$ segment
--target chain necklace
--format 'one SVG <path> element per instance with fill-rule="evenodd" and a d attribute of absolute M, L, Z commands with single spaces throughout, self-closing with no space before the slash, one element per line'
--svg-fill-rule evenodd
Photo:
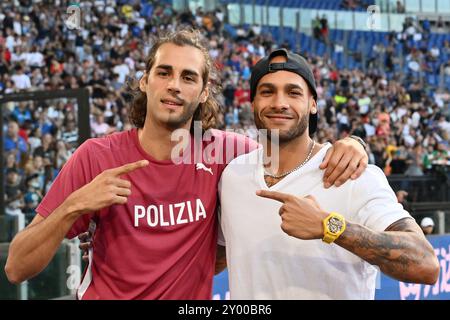
<path fill-rule="evenodd" d="M 299 165 L 293 169 L 289 171 L 278 175 L 274 175 L 270 173 L 268 173 L 265 169 L 264 172 L 264 176 L 268 176 L 272 178 L 278 179 L 282 178 L 295 171 L 299 169 L 306 164 L 309 160 L 311 156 L 315 146 L 315 142 L 314 139 L 308 155 L 304 161 Z"/>

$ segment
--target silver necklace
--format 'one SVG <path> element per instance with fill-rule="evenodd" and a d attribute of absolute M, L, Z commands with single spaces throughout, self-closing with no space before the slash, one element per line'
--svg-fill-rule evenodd
<path fill-rule="evenodd" d="M 282 178 L 295 171 L 299 169 L 306 164 L 309 160 L 312 154 L 313 150 L 315 146 L 315 141 L 314 139 L 308 155 L 304 161 L 299 165 L 293 169 L 287 172 L 277 175 L 276 175 L 269 173 L 265 170 L 264 171 L 264 176 L 269 176 L 273 178 L 278 179 Z"/>

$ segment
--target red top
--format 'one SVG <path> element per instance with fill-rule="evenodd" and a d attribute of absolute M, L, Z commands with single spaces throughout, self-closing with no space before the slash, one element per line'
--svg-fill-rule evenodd
<path fill-rule="evenodd" d="M 238 105 L 241 105 L 247 102 L 250 102 L 250 91 L 251 90 L 247 89 L 240 88 L 235 91 L 235 98 L 237 99 L 238 103 Z"/>
<path fill-rule="evenodd" d="M 46 217 L 53 211 L 73 192 L 89 182 L 104 170 L 143 159 L 150 160 L 150 165 L 122 176 L 132 183 L 132 193 L 126 205 L 115 205 L 90 214 L 86 214 L 77 220 L 66 236 L 72 238 L 88 229 L 90 218 L 96 223 L 96 228 L 90 262 L 78 292 L 78 299 L 211 299 L 217 237 L 216 205 L 217 201 L 217 186 L 221 175 L 227 163 L 240 154 L 251 151 L 256 147 L 256 143 L 241 135 L 215 130 L 212 141 L 223 141 L 218 150 L 230 156 L 225 163 L 204 164 L 197 167 L 196 163 L 176 165 L 171 161 L 157 161 L 147 154 L 140 145 L 136 129 L 100 138 L 90 139 L 81 145 L 60 172 L 48 193 L 36 210 L 41 216 Z M 235 148 L 230 154 L 231 143 L 242 143 L 246 148 Z M 203 149 L 212 142 L 202 142 Z"/>

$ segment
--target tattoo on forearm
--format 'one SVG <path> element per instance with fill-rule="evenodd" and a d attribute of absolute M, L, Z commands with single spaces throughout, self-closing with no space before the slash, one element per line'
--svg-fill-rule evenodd
<path fill-rule="evenodd" d="M 411 268 L 420 269 L 421 264 L 431 253 L 426 243 L 417 232 L 414 221 L 410 219 L 402 219 L 389 227 L 385 232 L 375 232 L 363 226 L 349 223 L 345 232 L 336 242 L 339 245 L 357 255 L 371 264 L 379 266 L 384 273 L 400 279 L 406 277 Z"/>

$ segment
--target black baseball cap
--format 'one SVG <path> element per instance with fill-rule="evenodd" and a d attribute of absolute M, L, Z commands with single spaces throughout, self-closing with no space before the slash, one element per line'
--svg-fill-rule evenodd
<path fill-rule="evenodd" d="M 317 98 L 317 94 L 315 81 L 313 73 L 306 60 L 301 56 L 282 48 L 273 51 L 267 56 L 258 61 L 253 68 L 250 80 L 250 98 L 253 103 L 258 83 L 263 76 L 267 74 L 283 70 L 293 72 L 301 76 L 308 85 L 315 101 Z M 317 130 L 318 113 L 314 114 L 310 114 L 309 121 L 309 134 L 312 135 Z M 286 57 L 286 62 L 280 63 L 269 63 L 275 56 L 282 56 Z"/>

